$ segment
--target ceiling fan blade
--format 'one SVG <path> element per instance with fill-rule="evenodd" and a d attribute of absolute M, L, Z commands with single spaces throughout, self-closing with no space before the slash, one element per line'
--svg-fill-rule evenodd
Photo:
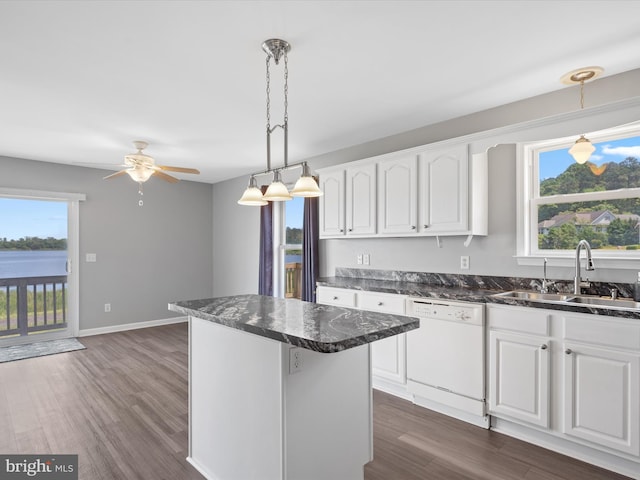
<path fill-rule="evenodd" d="M 120 176 L 127 173 L 127 171 L 125 170 L 121 170 L 121 171 L 114 173 L 105 177 L 102 178 L 105 179 L 110 179 L 115 177 Z"/>
<path fill-rule="evenodd" d="M 154 171 L 153 175 L 157 176 L 162 179 L 166 181 L 171 183 L 175 183 L 179 181 L 179 179 L 164 173 L 158 169 L 154 169 Z"/>
<path fill-rule="evenodd" d="M 176 172 L 194 174 L 200 174 L 200 171 L 196 169 L 192 168 L 184 168 L 180 167 L 166 166 L 158 165 L 157 167 L 162 170 Z"/>
<path fill-rule="evenodd" d="M 99 163 L 79 162 L 72 162 L 73 165 L 76 165 L 97 168 L 110 168 L 108 169 L 127 167 L 127 165 L 122 163 Z"/>

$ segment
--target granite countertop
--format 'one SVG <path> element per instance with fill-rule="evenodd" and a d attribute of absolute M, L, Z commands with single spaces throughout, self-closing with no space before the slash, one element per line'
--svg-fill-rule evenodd
<path fill-rule="evenodd" d="M 369 343 L 415 329 L 419 327 L 419 320 L 411 317 L 323 305 L 301 301 L 296 299 L 286 299 L 257 295 L 241 295 L 235 296 L 182 301 L 169 304 L 169 310 L 209 321 L 257 335 L 322 353 L 333 353 Z"/>
<path fill-rule="evenodd" d="M 478 288 L 478 284 L 464 285 L 441 285 L 400 280 L 350 277 L 335 276 L 319 278 L 316 285 L 338 288 L 403 295 L 407 296 L 491 304 L 497 304 L 529 307 L 534 308 L 600 315 L 640 320 L 640 310 L 619 307 L 611 308 L 585 304 L 577 304 L 562 302 L 537 301 L 506 297 L 495 296 L 497 294 L 512 290 L 518 290 L 523 288 L 513 288 L 505 289 L 493 284 L 485 279 L 482 285 L 496 288 Z"/>

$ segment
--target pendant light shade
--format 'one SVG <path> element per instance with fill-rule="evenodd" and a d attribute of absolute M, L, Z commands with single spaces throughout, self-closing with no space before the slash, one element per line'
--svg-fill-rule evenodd
<path fill-rule="evenodd" d="M 295 185 L 290 194 L 296 197 L 318 197 L 324 194 L 323 193 L 310 173 L 308 165 L 304 162 L 302 173 Z"/>
<path fill-rule="evenodd" d="M 579 164 L 585 164 L 589 159 L 591 155 L 596 149 L 588 139 L 582 134 L 579 139 L 575 143 L 569 150 L 569 154 L 571 154 L 575 161 Z"/>
<path fill-rule="evenodd" d="M 251 176 L 249 184 L 242 196 L 237 203 L 241 205 L 254 206 L 262 206 L 268 203 L 263 197 L 261 190 L 257 187 L 257 183 L 255 177 Z"/>
<path fill-rule="evenodd" d="M 287 201 L 293 199 L 285 185 L 281 181 L 280 173 L 277 169 L 274 173 L 274 179 L 263 196 L 264 200 L 271 201 Z"/>

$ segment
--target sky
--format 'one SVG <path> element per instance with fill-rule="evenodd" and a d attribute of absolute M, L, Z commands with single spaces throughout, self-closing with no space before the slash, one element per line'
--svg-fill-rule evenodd
<path fill-rule="evenodd" d="M 589 161 L 599 166 L 605 163 L 613 162 L 618 163 L 624 160 L 628 157 L 634 157 L 640 161 L 640 137 L 632 137 L 623 139 L 596 143 L 592 143 L 596 149 Z M 539 163 L 540 171 L 540 180 L 556 177 L 567 169 L 574 161 L 573 157 L 568 153 L 568 148 L 563 148 L 557 150 L 540 153 L 540 159 Z"/>
<path fill-rule="evenodd" d="M 286 206 L 285 219 L 286 227 L 297 228 L 302 229 L 303 225 L 303 215 L 304 197 L 293 197 L 293 199 L 286 202 Z"/>
<path fill-rule="evenodd" d="M 0 238 L 15 239 L 26 237 L 36 237 L 45 238 L 50 237 L 59 238 L 67 238 L 67 201 L 49 201 L 0 198 Z"/>

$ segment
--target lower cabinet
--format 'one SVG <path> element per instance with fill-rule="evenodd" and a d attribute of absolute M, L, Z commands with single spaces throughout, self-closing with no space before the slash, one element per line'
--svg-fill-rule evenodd
<path fill-rule="evenodd" d="M 371 343 L 372 367 L 374 386 L 397 395 L 404 393 L 406 382 L 406 334 L 401 334 Z M 405 314 L 405 302 L 406 296 L 401 295 L 359 291 L 329 287 L 318 286 L 316 290 L 317 296 L 317 303 L 356 308 L 360 309 L 401 315 Z"/>
<path fill-rule="evenodd" d="M 489 385 L 488 398 L 490 414 L 497 419 L 533 428 L 530 432 L 530 438 L 535 441 L 541 431 L 569 444 L 579 444 L 576 449 L 587 447 L 609 454 L 608 461 L 615 465 L 617 455 L 626 469 L 631 468 L 640 472 L 640 321 L 632 319 L 515 306 L 487 305 L 489 356 Z M 527 428 L 518 430 L 520 438 L 527 439 Z M 508 429 L 510 424 L 498 423 Z"/>
<path fill-rule="evenodd" d="M 640 354 L 602 348 L 566 341 L 563 346 L 564 380 L 564 433 L 606 447 L 635 455 L 640 455 Z"/>
<path fill-rule="evenodd" d="M 489 401 L 490 414 L 501 414 L 537 425 L 545 427 L 549 427 L 549 394 L 550 388 L 548 339 L 493 330 L 490 333 L 489 386 L 490 390 Z"/>

